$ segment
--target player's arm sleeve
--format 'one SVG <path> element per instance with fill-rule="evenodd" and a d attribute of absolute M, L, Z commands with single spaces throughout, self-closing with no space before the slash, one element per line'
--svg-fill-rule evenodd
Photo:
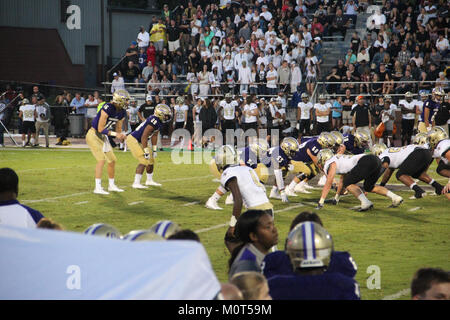
<path fill-rule="evenodd" d="M 284 183 L 282 171 L 281 169 L 275 169 L 274 172 L 277 187 L 280 191 L 284 189 Z"/>

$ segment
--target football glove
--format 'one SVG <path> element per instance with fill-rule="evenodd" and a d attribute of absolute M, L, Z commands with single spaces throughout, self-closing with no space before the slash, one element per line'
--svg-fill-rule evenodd
<path fill-rule="evenodd" d="M 318 201 L 317 207 L 314 209 L 318 210 L 322 209 L 324 205 L 319 202 Z"/>
<path fill-rule="evenodd" d="M 144 151 L 144 158 L 148 160 L 149 158 L 150 160 L 150 150 L 147 148 L 145 148 Z"/>
<path fill-rule="evenodd" d="M 288 203 L 289 201 L 287 196 L 285 190 L 282 190 L 280 193 L 281 197 L 281 201 L 284 203 Z"/>

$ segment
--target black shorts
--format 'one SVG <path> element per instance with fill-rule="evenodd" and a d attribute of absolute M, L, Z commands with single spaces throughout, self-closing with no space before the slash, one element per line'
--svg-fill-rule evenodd
<path fill-rule="evenodd" d="M 406 175 L 410 176 L 414 178 L 418 178 L 421 174 L 427 170 L 429 166 L 432 161 L 432 155 L 429 150 L 425 149 L 418 148 L 411 153 L 403 162 L 399 167 L 396 174 L 397 180 L 402 175 Z"/>
<path fill-rule="evenodd" d="M 414 127 L 414 124 L 415 120 L 413 119 L 402 119 L 401 126 L 402 124 L 402 136 L 409 135 L 407 136 L 412 136 Z"/>
<path fill-rule="evenodd" d="M 223 120 L 222 125 L 222 129 L 225 133 L 225 130 L 230 129 L 234 130 L 235 128 L 235 121 L 234 119 L 232 120 Z"/>
<path fill-rule="evenodd" d="M 322 122 L 317 122 L 317 134 L 320 135 L 320 133 L 324 132 L 328 132 L 329 130 L 329 122 L 325 122 L 321 123 Z"/>
<path fill-rule="evenodd" d="M 369 154 L 364 156 L 359 160 L 357 164 L 349 173 L 344 176 L 343 185 L 344 188 L 352 184 L 355 184 L 363 180 L 364 180 L 363 187 L 365 191 L 370 192 L 372 191 L 382 172 L 382 168 L 381 161 L 377 156 Z"/>
<path fill-rule="evenodd" d="M 310 132 L 310 119 L 301 119 L 303 120 L 299 120 L 299 134 L 303 134 L 304 133 L 308 135 Z"/>
<path fill-rule="evenodd" d="M 254 123 L 244 123 L 244 130 L 246 131 L 250 129 L 254 129 L 256 131 L 258 127 L 258 126 L 257 122 L 252 122 Z"/>
<path fill-rule="evenodd" d="M 23 121 L 21 127 L 21 131 L 20 133 L 24 134 L 28 134 L 29 132 L 34 133 L 36 132 L 35 122 L 31 121 Z"/>

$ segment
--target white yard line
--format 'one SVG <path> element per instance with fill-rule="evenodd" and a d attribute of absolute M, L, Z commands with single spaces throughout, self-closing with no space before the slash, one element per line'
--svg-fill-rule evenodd
<path fill-rule="evenodd" d="M 192 202 L 188 203 L 182 205 L 184 206 L 190 206 L 195 205 L 200 203 L 200 201 L 193 201 L 195 202 Z"/>
<path fill-rule="evenodd" d="M 134 202 L 128 203 L 129 206 L 132 206 L 137 204 L 144 203 L 144 201 L 138 201 Z"/>
<path fill-rule="evenodd" d="M 79 192 L 81 193 L 77 193 L 66 195 L 56 197 L 39 199 L 35 200 L 25 200 L 19 201 L 24 204 L 30 203 L 34 203 L 50 201 L 55 200 L 67 198 L 76 196 L 83 195 L 91 193 L 92 192 Z"/>
<path fill-rule="evenodd" d="M 77 202 L 73 204 L 75 205 L 81 205 L 89 203 L 89 201 L 80 201 L 82 202 Z"/>
<path fill-rule="evenodd" d="M 406 288 L 408 289 L 404 289 L 392 295 L 385 296 L 382 300 L 396 300 L 403 296 L 410 294 L 410 288 Z"/>
<path fill-rule="evenodd" d="M 410 212 L 416 211 L 422 208 L 420 207 L 415 207 L 407 210 Z"/>

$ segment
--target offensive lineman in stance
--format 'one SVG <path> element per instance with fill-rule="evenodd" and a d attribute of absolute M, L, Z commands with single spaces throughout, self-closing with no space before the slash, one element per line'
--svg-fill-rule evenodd
<path fill-rule="evenodd" d="M 122 131 L 123 122 L 126 115 L 126 109 L 129 97 L 129 93 L 125 90 L 117 90 L 113 96 L 113 100 L 109 103 L 104 104 L 92 122 L 92 126 L 89 130 L 86 136 L 86 141 L 97 162 L 95 173 L 95 186 L 94 193 L 106 195 L 110 193 L 104 190 L 101 185 L 101 180 L 103 168 L 106 160 L 108 163 L 108 168 L 109 184 L 108 191 L 123 192 L 124 190 L 118 188 L 115 184 L 114 178 L 115 174 L 115 165 L 116 159 L 109 141 L 107 137 L 116 137 L 121 141 L 125 141 L 126 135 Z M 111 131 L 115 124 L 115 131 Z"/>
<path fill-rule="evenodd" d="M 168 123 L 172 118 L 172 111 L 166 104 L 160 104 L 155 107 L 154 114 L 149 117 L 136 128 L 126 139 L 128 148 L 129 148 L 134 158 L 135 158 L 140 162 L 136 168 L 135 179 L 132 187 L 136 189 L 146 189 L 148 185 L 155 186 L 161 186 L 161 184 L 154 182 L 153 179 L 154 159 L 156 158 L 158 133 L 164 123 Z M 140 183 L 145 168 L 148 176 L 145 185 L 145 186 Z M 151 137 L 152 151 L 148 146 L 149 137 Z"/>

